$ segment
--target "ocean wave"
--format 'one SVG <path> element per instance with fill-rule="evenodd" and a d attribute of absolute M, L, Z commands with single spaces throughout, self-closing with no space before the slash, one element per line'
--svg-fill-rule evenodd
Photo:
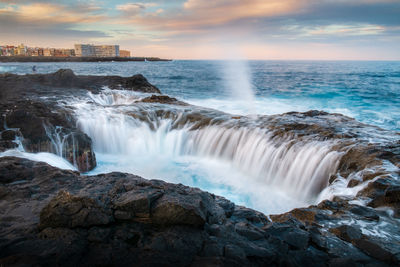
<path fill-rule="evenodd" d="M 16 70 L 16 67 L 12 66 L 0 66 L 0 73 L 3 73 L 12 72 Z"/>

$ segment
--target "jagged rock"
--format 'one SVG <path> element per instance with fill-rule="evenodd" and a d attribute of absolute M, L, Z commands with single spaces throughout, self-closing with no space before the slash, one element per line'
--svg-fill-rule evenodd
<path fill-rule="evenodd" d="M 158 180 L 147 180 L 134 175 L 114 173 L 91 176 L 80 176 L 78 172 L 62 171 L 43 163 L 10 157 L 0 158 L 0 167 L 8 172 L 0 175 L 0 264 L 6 265 L 39 264 L 67 266 L 108 265 L 128 265 L 133 262 L 139 266 L 165 265 L 170 266 L 182 266 L 215 263 L 234 266 L 303 265 L 322 266 L 349 263 L 356 265 L 369 263 L 390 264 L 398 263 L 394 248 L 388 249 L 379 241 L 365 235 L 358 235 L 346 230 L 336 232 L 340 239 L 320 226 L 327 220 L 333 224 L 345 215 L 350 214 L 356 218 L 373 217 L 371 209 L 364 210 L 343 202 L 325 201 L 317 207 L 296 210 L 278 218 L 283 222 L 272 222 L 262 213 L 236 205 L 226 199 L 186 186 L 171 184 Z"/>
<path fill-rule="evenodd" d="M 288 245 L 297 249 L 305 249 L 308 247 L 309 241 L 310 236 L 308 232 L 301 229 L 291 224 L 283 223 L 276 223 L 269 226 L 269 227 L 265 229 L 267 234 L 274 236 L 288 244 Z"/>
<path fill-rule="evenodd" d="M 120 194 L 118 198 L 113 201 L 114 208 L 115 209 L 114 215 L 117 220 L 127 220 L 150 221 L 151 209 L 155 201 L 163 195 L 163 191 L 158 189 L 150 188 L 139 190 L 133 190 Z"/>
<path fill-rule="evenodd" d="M 30 181 L 34 179 L 38 179 L 43 180 L 50 179 L 55 176 L 60 176 L 69 177 L 77 174 L 71 171 L 65 170 L 61 170 L 57 168 L 52 168 L 46 163 L 27 160 L 27 159 L 11 157 L 0 157 L 0 184 L 20 183 Z"/>
<path fill-rule="evenodd" d="M 379 260 L 387 262 L 396 262 L 395 256 L 391 252 L 387 250 L 378 243 L 373 241 L 366 236 L 361 233 L 361 230 L 351 226 L 343 225 L 329 230 L 340 238 L 352 244 L 367 254 Z"/>
<path fill-rule="evenodd" d="M 346 225 L 341 225 L 343 226 L 338 226 L 340 227 L 330 229 L 330 231 L 340 238 L 348 242 L 352 242 L 353 241 L 361 238 L 362 236 L 360 229 L 358 229 L 354 227 Z"/>
<path fill-rule="evenodd" d="M 71 69 L 61 69 L 56 72 L 48 74 L 35 74 L 19 75 L 7 73 L 5 74 L 0 74 L 0 88 L 6 92 L 1 95 L 8 98 L 18 92 L 28 88 L 31 93 L 51 88 L 84 89 L 99 90 L 103 87 L 106 86 L 112 89 L 122 89 L 153 93 L 160 93 L 160 90 L 156 87 L 148 82 L 146 78 L 141 74 L 137 74 L 130 77 L 110 76 L 93 76 L 75 75 Z M 9 88 L 13 88 L 15 92 L 11 93 Z"/>
<path fill-rule="evenodd" d="M 157 224 L 162 225 L 172 225 L 176 224 L 189 225 L 197 227 L 201 227 L 205 224 L 206 220 L 206 215 L 201 207 L 202 198 L 197 195 L 193 194 L 193 196 L 189 198 L 184 195 L 177 193 L 172 192 L 166 196 L 165 194 L 157 200 L 152 209 L 152 221 Z"/>
<path fill-rule="evenodd" d="M 60 112 L 53 111 L 44 103 L 33 101 L 19 101 L 9 105 L 3 105 L 0 110 L 5 118 L 4 124 L 13 129 L 18 129 L 18 132 L 9 130 L 5 133 L 13 132 L 16 135 L 21 135 L 24 148 L 27 152 L 44 152 L 61 153 L 61 155 L 83 172 L 91 170 L 96 166 L 96 161 L 94 153 L 92 149 L 92 143 L 90 138 L 78 129 L 75 126 L 65 115 Z M 58 138 L 64 139 L 62 151 L 57 151 L 54 141 Z M 11 138 L 13 134 L 7 134 Z"/>
<path fill-rule="evenodd" d="M 141 102 L 148 103 L 157 103 L 166 104 L 185 105 L 189 105 L 185 103 L 180 101 L 179 101 L 175 98 L 170 97 L 166 95 L 153 95 L 149 97 L 147 97 L 142 99 Z"/>
<path fill-rule="evenodd" d="M 235 225 L 235 231 L 240 235 L 245 237 L 250 240 L 258 240 L 263 238 L 264 236 L 264 232 L 260 230 L 256 227 L 251 224 L 243 222 L 240 222 Z"/>
<path fill-rule="evenodd" d="M 43 229 L 49 227 L 55 228 L 60 227 L 68 228 L 83 227 L 88 227 L 98 225 L 106 225 L 112 221 L 111 215 L 111 211 L 105 208 L 95 200 L 90 198 L 72 196 L 72 195 L 64 191 L 60 191 L 56 197 L 50 201 L 50 203 L 40 212 L 40 225 L 39 227 Z"/>
<path fill-rule="evenodd" d="M 353 173 L 378 165 L 382 165 L 382 161 L 378 158 L 376 153 L 371 153 L 371 148 L 367 146 L 356 146 L 349 149 L 341 158 L 339 165 L 339 171 L 343 177 L 347 177 L 349 174 Z M 365 178 L 365 180 L 374 178 L 370 176 Z"/>
<path fill-rule="evenodd" d="M 270 223 L 270 222 L 266 216 L 260 212 L 255 211 L 251 209 L 240 206 L 235 206 L 234 212 L 233 212 L 232 216 L 232 220 L 237 221 L 242 221 L 244 220 L 252 223 L 253 224 L 261 227 L 266 225 Z"/>
<path fill-rule="evenodd" d="M 309 209 L 303 208 L 301 209 L 294 209 L 290 212 L 278 215 L 271 215 L 270 218 L 275 222 L 284 222 L 294 218 L 302 222 L 307 223 L 311 223 L 315 222 L 315 217 L 317 213 L 315 210 L 308 208 Z"/>
<path fill-rule="evenodd" d="M 12 130 L 5 130 L 1 132 L 0 133 L 0 137 L 2 140 L 13 141 L 16 137 L 16 132 Z"/>
<path fill-rule="evenodd" d="M 386 176 L 369 183 L 367 187 L 358 193 L 358 196 L 363 196 L 368 197 L 372 200 L 368 204 L 368 206 L 373 207 L 379 207 L 383 206 L 395 208 L 395 216 L 400 216 L 400 187 L 394 179 L 389 176 Z"/>
<path fill-rule="evenodd" d="M 192 123 L 190 130 L 197 130 L 207 126 L 231 123 L 229 127 L 255 126 L 270 132 L 274 139 L 292 137 L 300 141 L 331 141 L 334 150 L 342 153 L 338 174 L 332 175 L 330 183 L 340 176 L 347 178 L 353 186 L 373 180 L 359 195 L 370 207 L 355 205 L 347 197 L 337 197 L 306 208 L 296 209 L 281 215 L 270 215 L 271 221 L 264 214 L 235 204 L 223 198 L 189 187 L 167 183 L 159 180 L 147 180 L 131 174 L 114 173 L 91 176 L 82 176 L 76 172 L 60 170 L 43 163 L 9 157 L 0 158 L 0 265 L 91 266 L 95 265 L 180 266 L 213 264 L 231 266 L 288 266 L 383 265 L 398 265 L 400 261 L 397 236 L 400 226 L 390 213 L 373 208 L 389 205 L 398 215 L 399 185 L 393 174 L 379 168 L 388 161 L 397 166 L 400 153 L 400 143 L 391 138 L 378 144 L 370 143 L 369 129 L 387 134 L 384 130 L 363 124 L 345 116 L 318 111 L 296 112 L 270 116 L 260 116 L 256 121 L 223 113 L 212 110 L 181 111 L 191 106 L 180 107 L 175 111 L 169 107 L 183 104 L 172 97 L 153 95 L 142 102 L 157 103 L 155 113 L 159 117 L 173 120 L 173 129 Z M 150 93 L 161 93 L 141 75 L 124 78 L 116 76 L 77 76 L 70 70 L 61 70 L 52 74 L 22 75 L 0 74 L 0 150 L 15 146 L 14 139 L 20 137 L 27 151 L 49 151 L 55 153 L 52 140 L 57 137 L 64 138 L 63 157 L 78 166 L 81 171 L 88 171 L 96 165 L 90 138 L 77 129 L 70 108 L 57 106 L 59 95 L 77 95 L 100 91 L 102 86 L 117 89 L 135 90 Z M 386 225 L 384 239 L 369 233 L 375 231 L 360 231 L 357 225 L 345 226 L 346 221 L 375 226 Z M 130 115 L 145 118 L 149 115 L 144 112 Z M 168 112 L 162 108 L 162 104 L 169 104 Z M 72 142 L 79 147 L 71 147 Z M 374 170 L 365 171 L 367 167 Z"/>
<path fill-rule="evenodd" d="M 379 221 L 379 216 L 375 210 L 368 207 L 359 206 L 355 206 L 351 208 L 350 207 L 349 211 L 354 214 L 361 216 L 367 220 L 375 221 Z"/>
<path fill-rule="evenodd" d="M 18 146 L 18 144 L 14 143 L 16 142 L 5 140 L 0 140 L 0 152 L 2 152 L 10 149 L 17 148 Z"/>
<path fill-rule="evenodd" d="M 138 74 L 130 77 L 108 76 L 76 76 L 71 69 L 61 69 L 54 73 L 19 75 L 7 73 L 0 76 L 0 152 L 18 146 L 14 141 L 16 136 L 21 137 L 24 148 L 27 152 L 47 152 L 58 153 L 77 167 L 80 171 L 85 172 L 92 170 L 96 165 L 96 161 L 92 146 L 91 139 L 85 134 L 76 128 L 76 123 L 70 110 L 64 109 L 57 105 L 56 99 L 63 95 L 87 94 L 87 90 L 98 92 L 105 86 L 114 89 L 122 89 L 153 93 L 161 93 L 158 88 L 149 83 L 143 75 Z M 64 139 L 62 151 L 57 151 L 53 141 L 58 138 Z M 10 130 L 4 128 L 6 125 Z"/>
<path fill-rule="evenodd" d="M 158 88 L 148 82 L 146 78 L 142 75 L 141 74 L 137 74 L 130 77 L 124 78 L 115 78 L 116 80 L 120 80 L 120 85 L 123 89 L 136 91 L 147 92 L 152 92 L 161 93 Z M 115 86 L 109 84 L 110 88 L 115 88 Z"/>

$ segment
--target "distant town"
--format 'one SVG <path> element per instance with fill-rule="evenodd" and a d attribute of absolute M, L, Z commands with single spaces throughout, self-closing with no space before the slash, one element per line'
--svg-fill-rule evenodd
<path fill-rule="evenodd" d="M 107 57 L 114 57 L 131 58 L 131 53 L 127 50 L 120 50 L 118 45 L 104 45 L 82 44 L 75 44 L 74 49 L 54 48 L 31 47 L 21 44 L 17 46 L 9 45 L 0 45 L 0 56 L 7 57 L 23 56 L 25 57 L 29 56 L 34 57 L 59 57 L 63 58 L 72 57 L 100 57 L 98 58 Z"/>

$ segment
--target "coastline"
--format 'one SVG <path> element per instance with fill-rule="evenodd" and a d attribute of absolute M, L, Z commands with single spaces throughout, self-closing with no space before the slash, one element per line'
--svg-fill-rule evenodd
<path fill-rule="evenodd" d="M 116 57 L 48 57 L 16 56 L 0 56 L 0 62 L 6 63 L 9 62 L 110 62 L 114 61 L 121 62 L 127 62 L 136 61 L 140 62 L 149 61 L 172 61 L 172 59 L 163 59 L 155 57 L 132 57 L 128 58 Z"/>
<path fill-rule="evenodd" d="M 269 130 L 276 143 L 286 147 L 283 137 L 292 138 L 288 148 L 329 141 L 335 144 L 332 151 L 342 153 L 336 173 L 324 182 L 330 185 L 346 183 L 346 190 L 359 193 L 338 195 L 311 205 L 293 209 L 284 213 L 267 215 L 255 210 L 238 205 L 226 198 L 192 187 L 160 180 L 149 180 L 128 172 L 114 172 L 91 175 L 86 173 L 98 165 L 94 148 L 96 138 L 77 126 L 79 117 L 68 99 L 72 97 L 82 98 L 82 103 L 95 108 L 93 112 L 84 109 L 84 116 L 93 114 L 97 125 L 107 126 L 107 120 L 101 121 L 101 110 L 134 106 L 144 108 L 128 110 L 122 118 L 151 123 L 167 119 L 172 120 L 175 125 L 187 125 L 194 132 L 222 125 L 235 129 L 254 127 L 245 116 L 237 117 L 217 111 L 202 110 L 165 95 L 142 75 L 137 74 L 130 77 L 77 75 L 68 69 L 61 69 L 54 73 L 19 75 L 10 73 L 0 74 L 0 169 L 4 170 L 0 175 L 0 265 L 9 266 L 29 265 L 90 266 L 96 265 L 129 266 L 134 262 L 136 266 L 361 266 L 369 265 L 386 266 L 399 264 L 399 218 L 400 210 L 398 198 L 400 190 L 398 176 L 400 145 L 394 138 L 385 138 L 375 143 L 370 142 L 373 136 L 388 136 L 392 133 L 374 126 L 361 123 L 340 114 L 314 110 L 259 117 L 257 129 Z M 51 153 L 64 157 L 63 165 L 73 167 L 65 169 L 47 164 L 34 157 L 39 154 L 48 157 Z M 127 97 L 131 91 L 152 94 L 131 102 Z M 104 141 L 118 147 L 111 135 Z M 110 87 L 111 94 L 104 95 L 103 86 Z M 324 185 L 313 180 L 318 191 Z M 19 140 L 25 152 L 18 151 Z M 183 105 L 186 115 L 180 117 Z M 213 143 L 205 139 L 209 147 Z M 394 168 L 385 169 L 389 165 Z"/>

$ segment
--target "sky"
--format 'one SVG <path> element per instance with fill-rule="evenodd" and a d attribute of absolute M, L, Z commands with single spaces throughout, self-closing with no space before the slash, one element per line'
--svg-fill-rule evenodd
<path fill-rule="evenodd" d="M 60 0 L 56 1 L 0 0 L 0 45 L 24 43 L 29 46 L 72 48 L 75 43 L 108 44 L 119 44 L 121 49 L 130 50 L 133 56 L 152 56 L 175 59 L 234 59 L 238 58 L 280 60 L 400 60 L 400 0 L 209 0 L 154 0 L 137 2 L 120 0 L 114 1 L 92 0 Z"/>

